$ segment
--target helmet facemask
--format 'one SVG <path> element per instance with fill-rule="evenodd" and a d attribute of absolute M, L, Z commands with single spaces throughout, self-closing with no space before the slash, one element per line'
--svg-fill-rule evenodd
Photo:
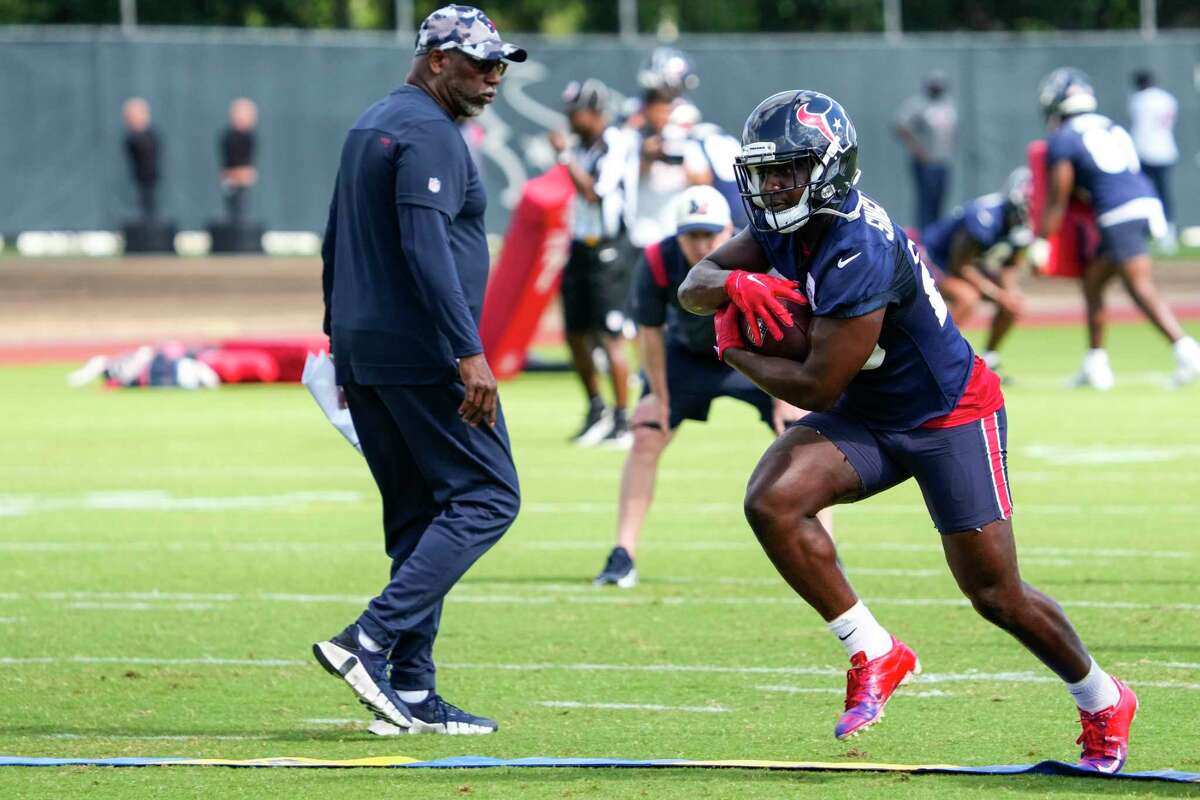
<path fill-rule="evenodd" d="M 811 151 L 797 153 L 782 159 L 775 159 L 773 150 L 763 147 L 761 142 L 744 146 L 742 155 L 735 160 L 735 171 L 740 192 L 752 225 L 761 232 L 790 233 L 802 227 L 817 209 L 822 207 L 837 194 L 828 174 L 829 152 L 820 157 Z M 797 191 L 802 192 L 798 201 L 790 205 L 784 205 L 786 196 Z"/>

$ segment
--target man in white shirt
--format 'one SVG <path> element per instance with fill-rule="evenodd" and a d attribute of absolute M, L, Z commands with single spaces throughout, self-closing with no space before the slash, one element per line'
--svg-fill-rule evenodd
<path fill-rule="evenodd" d="M 1135 90 L 1129 101 L 1129 113 L 1131 121 L 1131 133 L 1143 172 L 1151 181 L 1162 203 L 1168 223 L 1168 233 L 1160 242 L 1165 250 L 1172 251 L 1176 248 L 1175 228 L 1170 194 L 1169 173 L 1178 159 L 1179 153 L 1173 132 L 1178 110 L 1177 98 L 1155 84 L 1153 73 L 1147 69 L 1140 69 L 1133 74 Z"/>

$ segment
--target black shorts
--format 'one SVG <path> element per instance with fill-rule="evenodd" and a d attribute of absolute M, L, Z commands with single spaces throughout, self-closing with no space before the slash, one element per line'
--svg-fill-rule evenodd
<path fill-rule="evenodd" d="M 748 403 L 757 409 L 761 418 L 769 427 L 773 426 L 773 399 L 739 372 L 717 360 L 714 354 L 697 354 L 679 347 L 669 347 L 666 354 L 667 380 L 670 404 L 669 425 L 673 431 L 686 419 L 707 421 L 711 404 L 717 397 L 730 397 Z M 643 374 L 643 397 L 650 393 L 649 383 Z"/>
<path fill-rule="evenodd" d="M 561 291 L 565 330 L 568 335 L 594 333 L 620 335 L 625 324 L 627 299 L 634 260 L 632 248 L 622 239 L 591 246 L 579 241 L 572 241 L 568 261 L 563 271 Z"/>

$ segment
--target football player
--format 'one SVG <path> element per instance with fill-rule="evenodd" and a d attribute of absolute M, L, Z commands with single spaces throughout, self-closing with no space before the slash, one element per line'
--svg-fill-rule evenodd
<path fill-rule="evenodd" d="M 643 370 L 643 395 L 632 417 L 633 445 L 623 470 L 618 506 L 617 543 L 593 584 L 633 588 L 639 579 L 634 562 L 642 526 L 654 495 L 658 460 L 684 419 L 706 421 L 714 398 L 731 397 L 752 405 L 776 435 L 803 412 L 769 396 L 744 376 L 713 359 L 714 336 L 711 321 L 683 312 L 676 294 L 690 267 L 730 238 L 732 231 L 730 208 L 721 193 L 713 187 L 701 185 L 685 190 L 675 204 L 676 233 L 645 248 L 636 270 L 630 305 L 632 318 L 638 326 L 638 340 Z"/>
<path fill-rule="evenodd" d="M 1004 192 L 984 195 L 954 210 L 951 215 L 928 226 L 920 232 L 920 239 L 939 290 L 946 299 L 955 325 L 964 326 L 983 299 L 996 305 L 983 358 L 989 369 L 998 369 L 1000 361 L 997 351 L 1001 342 L 1023 310 L 1024 299 L 1017 282 L 1018 270 L 1033 236 L 1028 224 L 1031 177 L 1028 168 L 1021 167 L 1010 173 Z"/>
<path fill-rule="evenodd" d="M 1114 377 L 1104 345 L 1104 288 L 1117 275 L 1139 308 L 1172 344 L 1177 364 L 1172 381 L 1179 386 L 1200 377 L 1200 345 L 1186 334 L 1153 283 L 1147 237 L 1166 235 L 1166 222 L 1162 206 L 1149 179 L 1142 172 L 1132 139 L 1124 129 L 1096 112 L 1097 101 L 1087 75 L 1073 68 L 1059 68 L 1047 75 L 1039 90 L 1039 103 L 1049 131 L 1047 146 L 1047 199 L 1041 215 L 1039 234 L 1048 238 L 1059 230 L 1073 192 L 1092 204 L 1100 232 L 1100 247 L 1095 259 L 1086 267 L 1082 282 L 1087 311 L 1089 349 L 1073 384 L 1107 390 L 1114 385 Z"/>
<path fill-rule="evenodd" d="M 815 513 L 836 503 L 854 502 L 915 478 L 923 493 L 952 574 L 979 614 L 1014 636 L 1063 680 L 1080 710 L 1082 766 L 1112 773 L 1124 765 L 1137 698 L 1123 683 L 1105 673 L 1087 651 L 1056 601 L 1023 582 L 1017 565 L 1006 458 L 1006 415 L 999 380 L 958 332 L 918 250 L 878 203 L 854 188 L 859 176 L 856 130 L 843 108 L 830 97 L 813 91 L 784 91 L 765 99 L 745 123 L 737 172 L 752 225 L 692 268 L 679 291 L 682 305 L 697 314 L 714 314 L 718 356 L 777 399 L 812 411 L 770 445 L 750 478 L 745 499 L 746 516 L 761 545 L 785 580 L 821 615 L 850 658 L 845 709 L 834 729 L 838 739 L 850 737 L 878 721 L 897 686 L 921 668 L 913 650 L 886 630 L 861 601 L 838 566 L 836 548 Z M 778 298 L 794 296 L 802 285 L 812 310 L 809 357 L 802 362 L 754 353 L 741 338 L 738 312 L 752 316 L 774 337 L 791 318 Z"/>

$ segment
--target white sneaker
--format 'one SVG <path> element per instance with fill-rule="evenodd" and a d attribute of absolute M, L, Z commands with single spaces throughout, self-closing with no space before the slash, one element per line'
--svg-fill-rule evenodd
<path fill-rule="evenodd" d="M 1185 385 L 1200 377 L 1200 347 L 1192 337 L 1186 337 L 1176 342 L 1174 348 L 1177 366 L 1172 379 L 1172 384 L 1177 388 Z"/>
<path fill-rule="evenodd" d="M 1088 350 L 1079 372 L 1068 381 L 1068 385 L 1072 387 L 1089 387 L 1102 391 L 1107 391 L 1113 388 L 1115 381 L 1115 377 L 1110 365 L 1106 351 L 1099 349 Z"/>

